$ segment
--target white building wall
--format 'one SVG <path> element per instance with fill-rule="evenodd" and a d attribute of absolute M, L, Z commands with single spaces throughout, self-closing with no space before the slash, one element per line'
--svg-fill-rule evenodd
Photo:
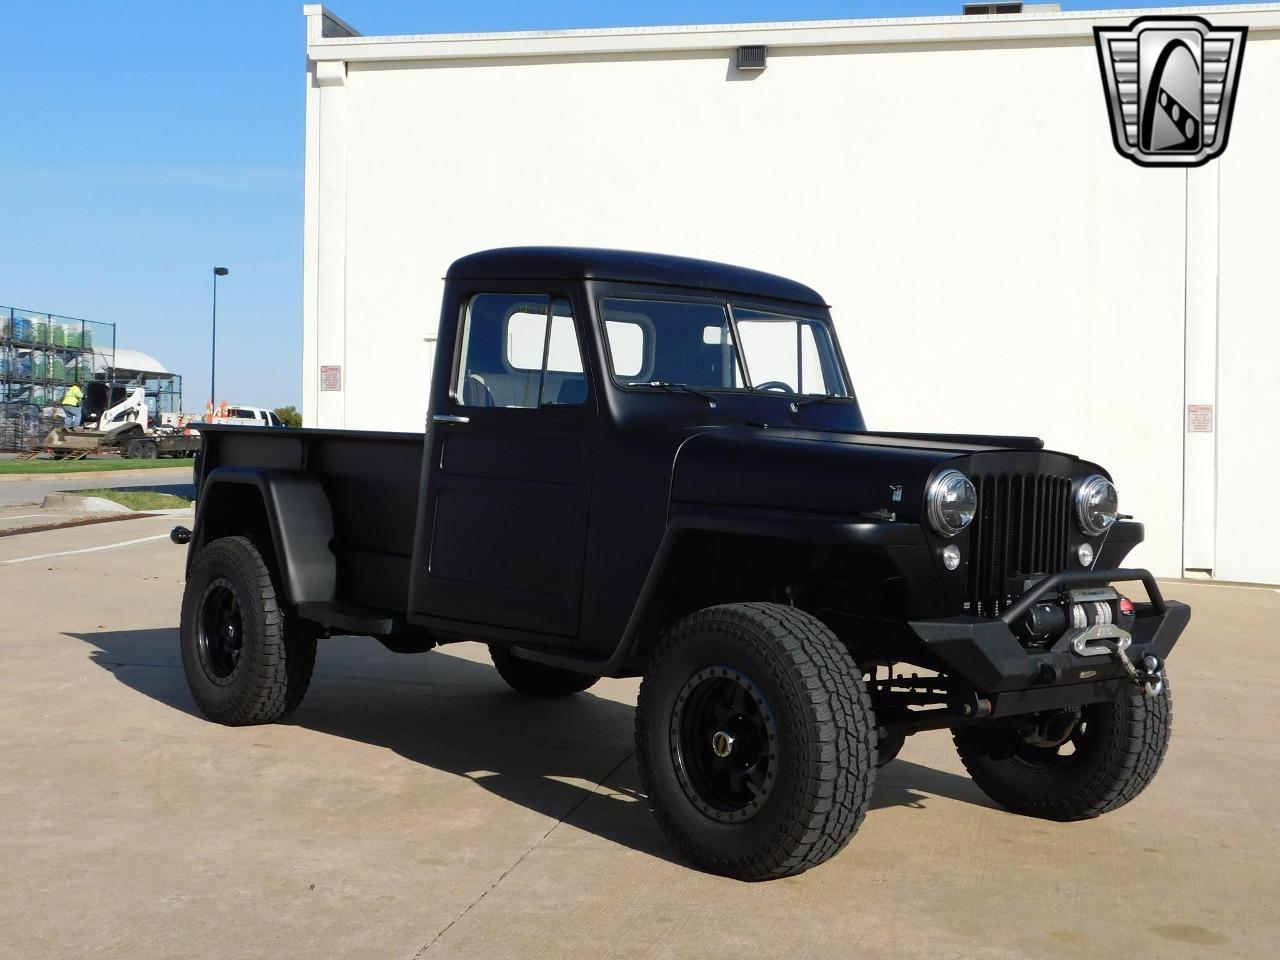
<path fill-rule="evenodd" d="M 343 83 L 319 88 L 319 119 L 309 121 L 308 197 L 318 197 L 316 256 L 308 262 L 319 300 L 308 326 L 317 364 L 342 363 L 343 391 L 326 394 L 310 372 L 303 412 L 309 425 L 418 430 L 423 424 L 442 276 L 452 259 L 477 249 L 524 243 L 614 246 L 713 258 L 794 276 L 829 298 L 869 427 L 1033 434 L 1113 470 L 1125 509 L 1148 522 L 1148 539 L 1133 559 L 1169 576 L 1183 572 L 1184 540 L 1213 564 L 1214 512 L 1197 508 L 1183 530 L 1184 495 L 1209 505 L 1233 483 L 1215 480 L 1216 447 L 1194 452 L 1184 468 L 1184 407 L 1189 379 L 1199 395 L 1221 379 L 1198 345 L 1216 333 L 1217 172 L 1142 169 L 1117 155 L 1111 143 L 1089 21 L 1077 15 L 988 24 L 949 21 L 771 33 L 764 27 L 715 35 L 716 49 L 673 49 L 669 33 L 626 34 L 631 46 L 667 46 L 634 52 L 547 54 L 558 38 L 312 40 L 311 57 L 345 57 Z M 1279 33 L 1259 31 L 1253 12 L 1240 109 L 1222 171 L 1222 309 L 1233 318 L 1221 349 L 1252 356 L 1249 337 L 1269 305 L 1261 289 L 1275 260 L 1270 229 L 1280 214 L 1273 164 L 1276 144 L 1261 84 L 1277 81 Z M 769 66 L 761 75 L 732 69 L 732 46 L 768 40 Z M 559 48 L 619 45 L 618 34 L 593 33 L 558 39 Z M 1276 561 L 1241 561 L 1255 579 L 1280 580 Z M 1253 470 L 1257 455 L 1237 443 L 1230 455 Z M 1248 410 L 1249 387 L 1222 398 Z M 465 47 L 486 56 L 454 58 Z M 1183 343 L 1197 345 L 1187 366 Z"/>
<path fill-rule="evenodd" d="M 1270 491 L 1280 472 L 1280 128 L 1275 119 L 1276 96 L 1280 93 L 1280 41 L 1273 32 L 1263 44 L 1250 39 L 1238 102 L 1229 149 L 1220 162 L 1220 244 L 1217 408 L 1216 575 L 1227 580 L 1280 583 L 1280 511 L 1270 505 Z"/>

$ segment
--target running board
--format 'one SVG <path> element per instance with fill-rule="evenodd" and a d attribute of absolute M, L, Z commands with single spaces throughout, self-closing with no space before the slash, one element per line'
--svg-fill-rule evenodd
<path fill-rule="evenodd" d="M 350 634 L 376 636 L 392 634 L 395 623 L 392 616 L 373 609 L 347 603 L 335 602 L 304 602 L 297 605 L 297 614 L 301 618 L 318 623 L 328 628 Z"/>

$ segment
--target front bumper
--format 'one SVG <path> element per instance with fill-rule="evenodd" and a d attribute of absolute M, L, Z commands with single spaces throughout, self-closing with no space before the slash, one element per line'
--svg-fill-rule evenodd
<path fill-rule="evenodd" d="M 1134 604 L 1135 618 L 1129 632 L 1132 641 L 1126 653 L 1135 663 L 1150 654 L 1163 663 L 1190 619 L 1190 608 L 1185 604 L 1164 600 L 1152 575 L 1147 570 L 1117 569 L 1057 573 L 1040 581 L 1012 604 L 998 620 L 966 616 L 910 622 L 910 627 L 947 672 L 972 686 L 979 697 L 991 700 L 993 716 L 1011 715 L 1113 698 L 1134 685 L 1119 657 L 1082 655 L 1071 650 L 1023 646 L 1011 628 L 1036 602 L 1063 597 L 1071 589 L 1138 580 L 1145 584 L 1151 602 Z"/>

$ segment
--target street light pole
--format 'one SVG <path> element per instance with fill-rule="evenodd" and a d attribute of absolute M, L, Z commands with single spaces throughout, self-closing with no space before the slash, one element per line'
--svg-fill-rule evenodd
<path fill-rule="evenodd" d="M 217 311 L 217 282 L 219 277 L 226 277 L 229 273 L 229 269 L 225 267 L 215 266 L 213 270 L 212 336 L 211 345 L 211 374 L 210 397 L 210 409 L 216 412 L 216 392 L 215 388 L 216 368 L 216 333 Z"/>

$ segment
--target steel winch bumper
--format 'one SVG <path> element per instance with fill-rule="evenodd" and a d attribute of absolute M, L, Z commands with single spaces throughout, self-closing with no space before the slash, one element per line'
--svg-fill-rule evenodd
<path fill-rule="evenodd" d="M 1000 716 L 1047 710 L 1113 698 L 1138 686 L 1157 693 L 1156 675 L 1190 619 L 1189 606 L 1164 599 L 1150 571 L 1139 569 L 1066 571 L 1037 580 L 995 620 L 966 616 L 909 622 L 910 627 L 949 674 L 972 686 L 980 700 L 980 716 Z M 1133 604 L 1133 618 L 1123 626 L 1098 622 L 1075 628 L 1037 644 L 1024 644 L 1014 632 L 1037 604 L 1071 605 L 1072 591 L 1129 581 L 1142 581 L 1151 602 Z"/>

